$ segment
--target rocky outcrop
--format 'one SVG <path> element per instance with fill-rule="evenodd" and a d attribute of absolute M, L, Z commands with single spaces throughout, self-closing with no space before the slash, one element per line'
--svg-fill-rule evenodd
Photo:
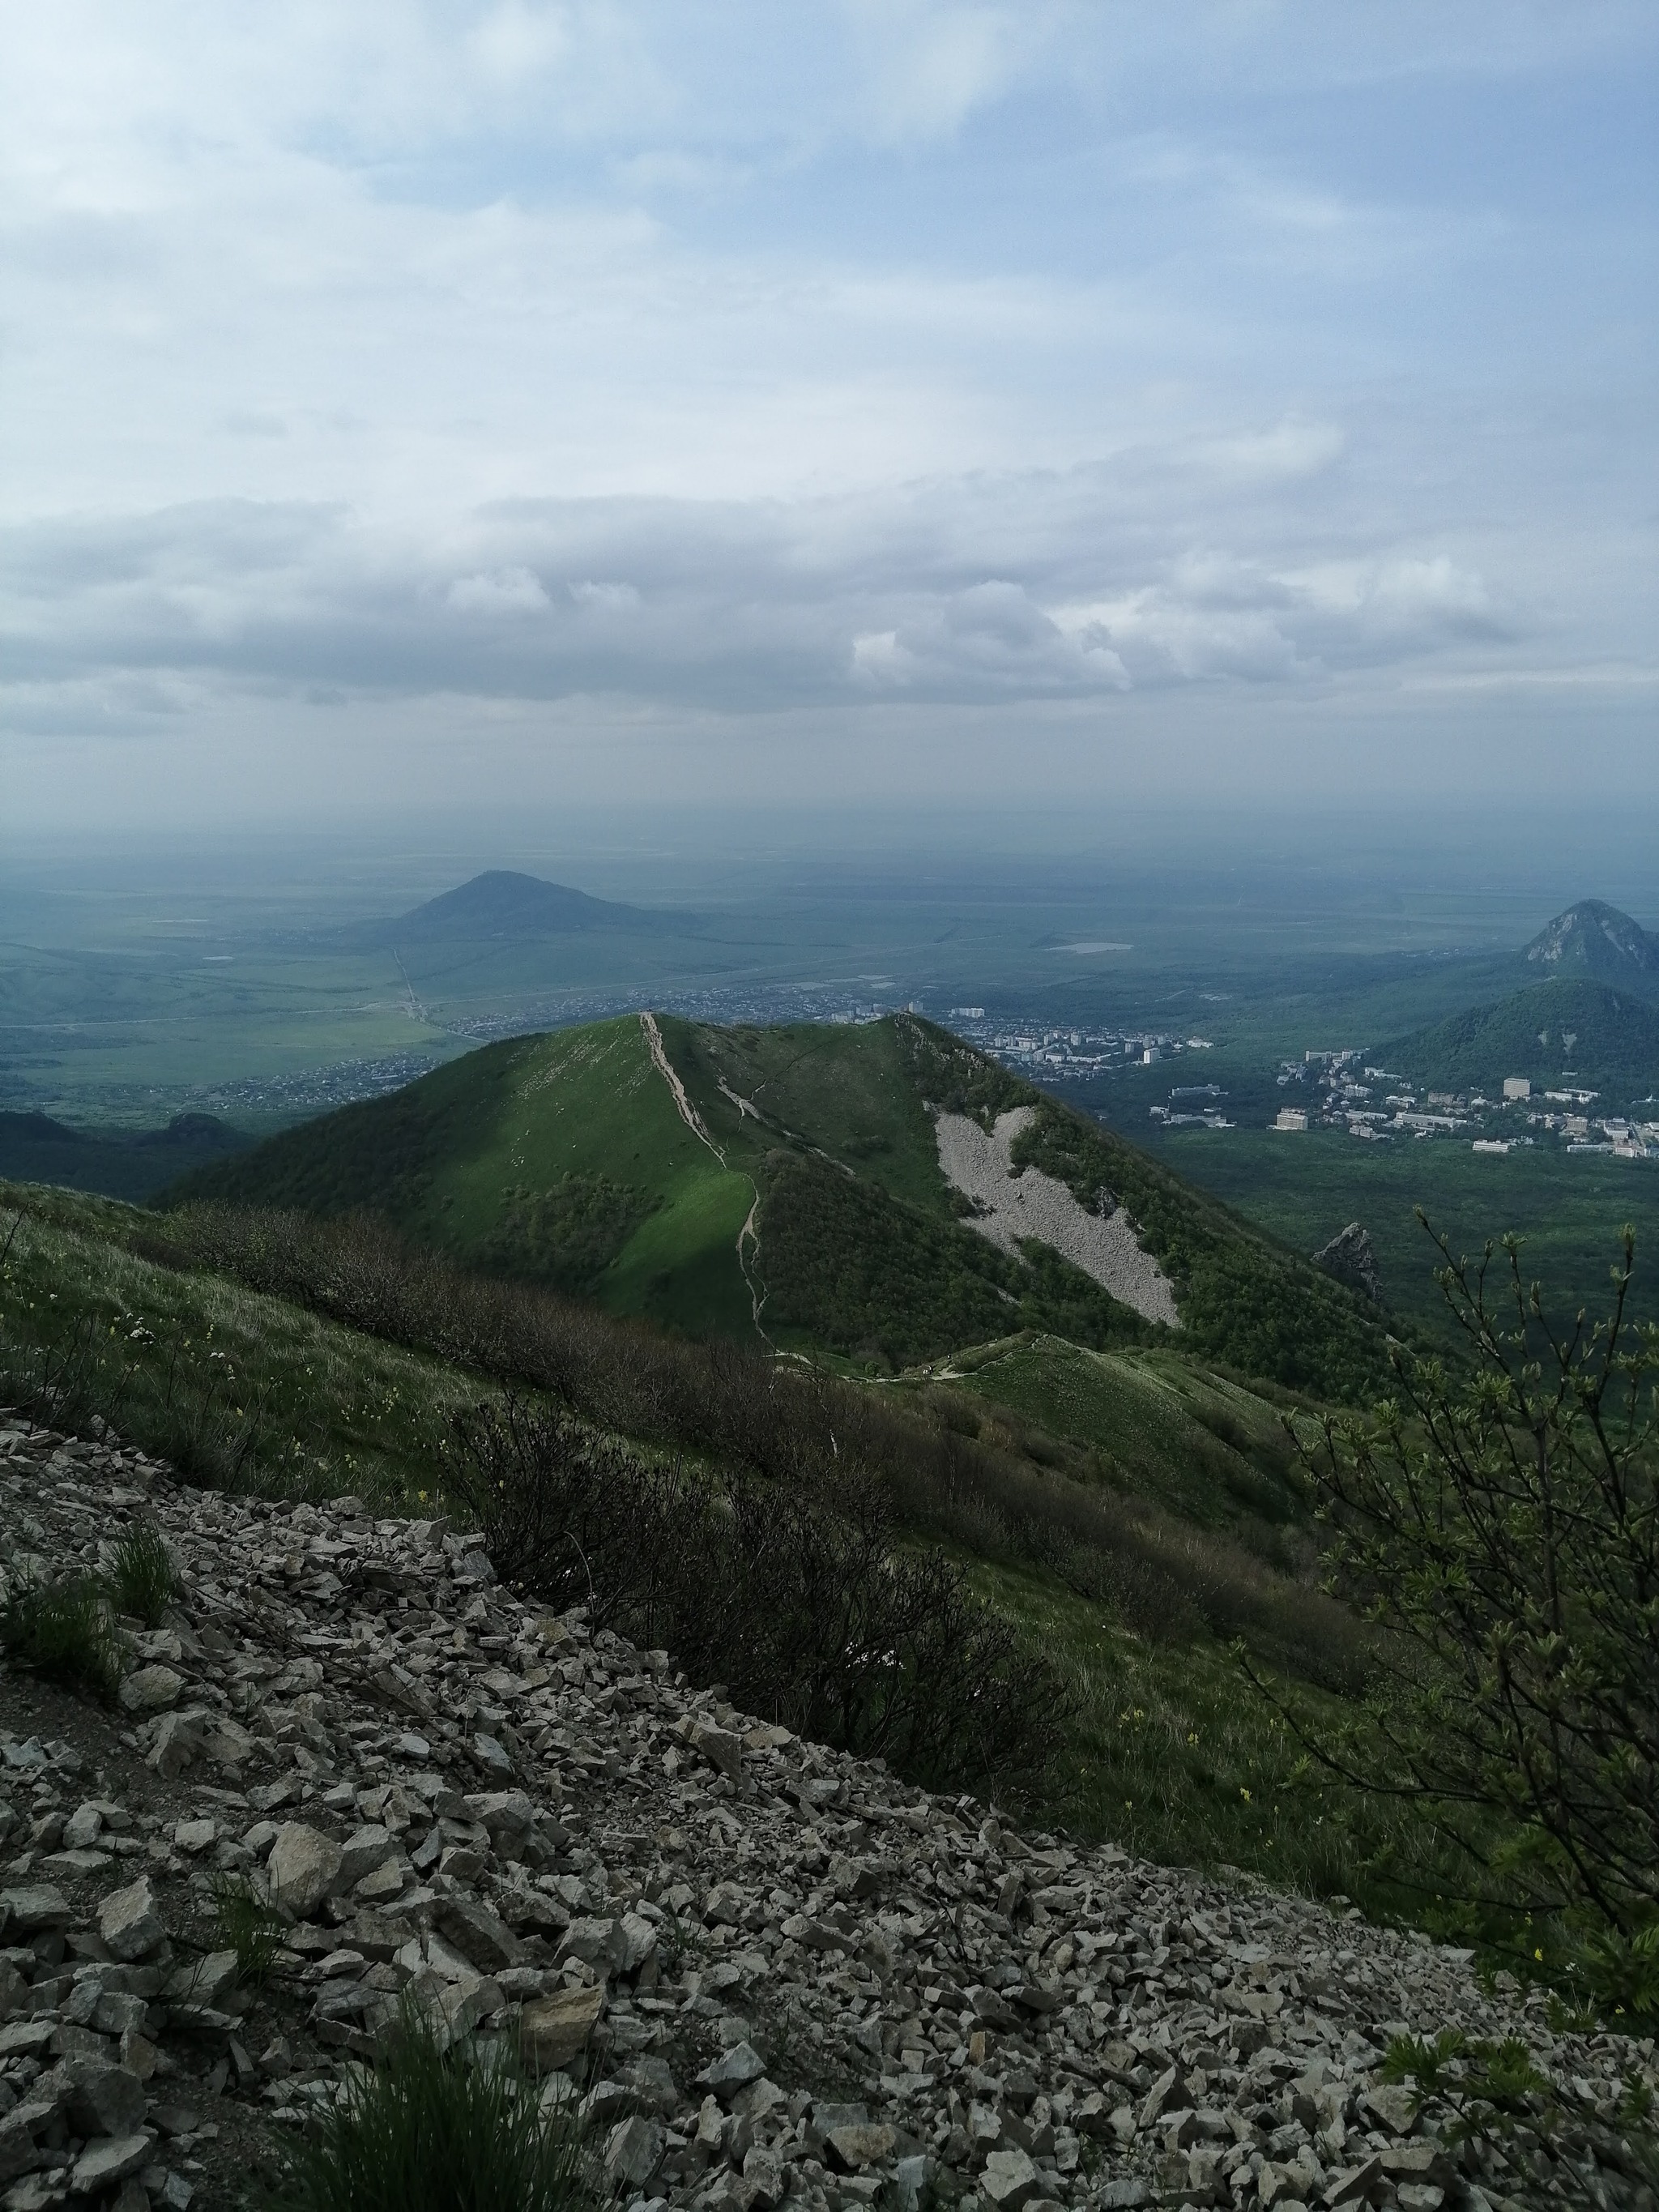
<path fill-rule="evenodd" d="M 511 2036 L 545 2076 L 548 2101 L 578 2105 L 618 2201 L 728 2212 L 821 2211 L 957 2198 L 1018 2212 L 1051 2207 L 1437 2208 L 1646 2203 L 1612 2120 L 1625 2075 L 1651 2070 L 1651 2046 L 1551 2033 L 1540 1999 L 1482 1992 L 1466 1954 L 1265 1890 L 1133 1862 L 1121 1850 L 1019 1832 L 979 1803 L 937 1798 L 743 1714 L 677 1676 L 670 1658 L 514 1600 L 470 1535 L 431 1520 L 374 1519 L 354 1499 L 290 1507 L 190 1491 L 135 1453 L 0 1428 L 0 1528 L 9 1566 L 86 1567 L 134 1516 L 157 1522 L 180 1571 L 177 1609 L 159 1632 L 131 1632 L 132 1668 L 170 1669 L 177 1696 L 106 1711 L 8 1671 L 0 1679 L 0 2202 L 9 2208 L 232 2205 L 270 2131 L 302 2125 L 408 1996 L 453 2033 Z M 1378 2070 L 1391 2037 L 1446 2027 L 1523 2038 L 1571 2103 L 1534 2132 L 1463 2143 Z M 239 1881 L 270 1901 L 283 1937 L 269 1984 L 240 1984 L 215 1898 Z"/>
<path fill-rule="evenodd" d="M 1381 1275 L 1369 1233 L 1358 1222 L 1353 1222 L 1313 1255 L 1316 1265 L 1340 1282 L 1380 1306 L 1385 1304 Z"/>

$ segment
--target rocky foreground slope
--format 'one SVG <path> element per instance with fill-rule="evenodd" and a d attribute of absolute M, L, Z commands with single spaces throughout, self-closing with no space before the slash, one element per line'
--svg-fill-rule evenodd
<path fill-rule="evenodd" d="M 1042 2206 L 1435 2207 L 1650 2203 L 1614 2116 L 1624 2076 L 1651 2071 L 1652 2045 L 1550 2035 L 1540 2002 L 1481 1994 L 1465 1956 L 1290 1899 L 1018 1832 L 975 1802 L 927 1797 L 880 1770 L 798 1741 L 678 1681 L 670 1661 L 505 1594 L 477 1547 L 439 1522 L 370 1519 L 352 1499 L 295 1508 L 191 1491 L 133 1451 L 30 1432 L 0 1418 L 0 1534 L 7 1567 L 92 1568 L 131 1519 L 152 1517 L 174 1553 L 180 1589 L 170 1625 L 133 1633 L 120 1706 L 106 1710 L 9 1671 L 0 1682 L 0 2204 L 200 2208 L 236 2204 L 274 2136 L 306 2121 L 410 1991 L 454 2028 L 515 2035 L 556 2098 L 577 2100 L 618 2200 L 755 2212 L 968 2199 L 981 2212 L 1039 2212 Z M 1456 2143 L 1447 2112 L 1378 2078 L 1389 2039 L 1451 2024 L 1483 2035 L 1522 2034 L 1566 2099 L 1533 2130 Z M 241 1875 L 266 1894 L 288 1929 L 273 1979 L 239 1987 L 215 1894 Z"/>

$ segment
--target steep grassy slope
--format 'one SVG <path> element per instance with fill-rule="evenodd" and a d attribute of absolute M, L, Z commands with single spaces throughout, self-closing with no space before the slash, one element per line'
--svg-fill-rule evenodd
<path fill-rule="evenodd" d="M 1195 1526 L 1243 1531 L 1255 1547 L 1279 1552 L 1278 1536 L 1309 1528 L 1309 1507 L 1279 1406 L 1172 1350 L 1157 1346 L 1100 1354 L 1054 1336 L 1024 1334 L 957 1355 L 939 1378 L 1013 1416 L 1008 1423 L 991 1417 L 990 1431 L 1018 1449 L 1042 1455 L 1054 1437 L 1081 1448 L 1088 1471 L 1126 1494 L 1151 1498 Z"/>
<path fill-rule="evenodd" d="M 945 1105 L 986 1122 L 1012 1106 L 1036 1109 L 1017 1153 L 1065 1184 L 1091 1212 L 1111 1193 L 1176 1285 L 1184 1332 L 1204 1354 L 1255 1375 L 1338 1397 L 1359 1395 L 1384 1372 L 1378 1322 L 1325 1278 L 1148 1158 L 931 1025 L 908 1016 L 857 1028 L 714 1029 L 663 1018 L 659 1058 L 647 1024 L 633 1018 L 483 1048 L 398 1093 L 310 1123 L 183 1185 L 179 1195 L 334 1214 L 365 1207 L 455 1256 L 691 1330 L 750 1331 L 756 1306 L 772 1340 L 899 1368 L 1024 1326 L 1100 1346 L 1146 1340 L 1150 1326 L 1050 1249 L 1000 1249 L 971 1226 L 939 1166 L 931 1110 Z"/>
<path fill-rule="evenodd" d="M 682 1117 L 648 1051 L 637 1018 L 633 1018 L 484 1047 L 386 1099 L 365 1102 L 281 1134 L 252 1154 L 185 1182 L 191 1194 L 331 1215 L 363 1208 L 383 1215 L 410 1235 L 489 1267 L 684 1326 L 738 1328 L 749 1324 L 751 1304 L 736 1255 L 737 1237 L 756 1195 L 750 1177 L 726 1168 Z"/>
<path fill-rule="evenodd" d="M 969 1567 L 975 1583 L 1062 1668 L 1075 1702 L 1072 1749 L 1054 1773 L 1046 1812 L 1083 1834 L 1117 1836 L 1178 1863 L 1222 1862 L 1409 1911 L 1413 1881 L 1437 1887 L 1429 1832 L 1307 1773 L 1281 1723 L 1254 1698 L 1227 1654 L 1239 1635 L 1294 1704 L 1325 1714 L 1353 1680 L 1364 1638 L 1350 1615 L 1215 1527 L 1273 1518 L 1226 1501 L 1225 1456 L 1194 1476 L 1190 1460 L 1207 1426 L 1224 1414 L 1255 1439 L 1272 1429 L 1273 1407 L 1168 1352 L 1103 1367 L 1067 1399 L 1065 1418 L 1089 1450 L 1002 1410 L 1024 1387 L 1006 1347 L 988 1347 L 976 1383 L 830 1389 L 822 1407 L 806 1380 L 795 1393 L 800 1414 L 832 1424 L 836 1470 L 889 1469 L 903 1540 L 945 1540 Z M 588 1419 L 603 1406 L 627 1450 L 680 1457 L 679 1424 L 702 1465 L 758 1467 L 755 1440 L 775 1419 L 776 1371 L 769 1362 L 672 1342 L 524 1290 L 483 1286 L 488 1326 L 469 1364 L 469 1287 L 442 1271 L 424 1286 L 430 1326 L 451 1346 L 443 1357 L 388 1334 L 382 1249 L 340 1239 L 289 1248 L 289 1295 L 257 1288 L 232 1265 L 271 1251 L 265 1227 L 157 1217 L 62 1191 L 0 1186 L 0 1401 L 48 1398 L 56 1425 L 87 1427 L 100 1419 L 202 1478 L 331 1495 L 346 1489 L 397 1508 L 438 1506 L 439 1449 L 454 1415 L 500 1391 L 515 1341 L 563 1373 Z M 1122 1492 L 1089 1479 L 1085 1460 L 1109 1430 Z M 380 1334 L 338 1317 L 356 1299 L 385 1316 Z M 1085 1370 L 1070 1347 L 1027 1343 L 1034 1357 Z M 964 1408 L 983 1413 L 983 1439 L 961 1457 Z M 1196 1518 L 1169 1510 L 1185 1495 Z"/>
<path fill-rule="evenodd" d="M 1558 1085 L 1565 1075 L 1602 1092 L 1605 1104 L 1622 1106 L 1659 1092 L 1659 1007 L 1626 990 L 1580 977 L 1563 976 L 1513 994 L 1496 1004 L 1477 1007 L 1378 1048 L 1388 1066 L 1437 1087 L 1455 1091 L 1480 1090 L 1495 1098 L 1505 1076 L 1527 1076 L 1537 1088 Z"/>

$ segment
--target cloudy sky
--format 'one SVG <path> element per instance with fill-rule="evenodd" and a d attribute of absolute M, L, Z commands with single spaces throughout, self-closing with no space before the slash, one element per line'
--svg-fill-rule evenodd
<path fill-rule="evenodd" d="M 1136 0 L 58 0 L 0 14 L 0 736 L 14 822 L 276 817 L 684 798 L 797 801 L 1321 796 L 1400 799 L 1526 786 L 1604 802 L 1651 781 L 1658 704 L 1659 14 L 1650 2 Z"/>

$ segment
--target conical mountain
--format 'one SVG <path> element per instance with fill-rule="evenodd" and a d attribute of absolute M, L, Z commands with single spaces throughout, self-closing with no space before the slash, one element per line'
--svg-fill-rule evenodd
<path fill-rule="evenodd" d="M 1577 902 L 1553 919 L 1524 950 L 1522 957 L 1532 975 L 1540 981 L 1559 977 L 1583 978 L 1659 995 L 1659 941 L 1626 913 L 1601 901 L 1589 898 Z"/>
<path fill-rule="evenodd" d="M 492 869 L 398 917 L 350 924 L 337 935 L 354 946 L 385 945 L 398 948 L 499 940 L 522 942 L 599 931 L 656 931 L 677 919 L 606 900 L 519 872 Z"/>

